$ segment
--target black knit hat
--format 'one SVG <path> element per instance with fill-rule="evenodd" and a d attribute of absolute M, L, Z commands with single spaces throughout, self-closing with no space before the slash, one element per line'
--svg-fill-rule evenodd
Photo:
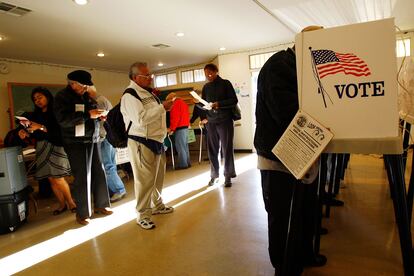
<path fill-rule="evenodd" d="M 92 81 L 91 80 L 91 75 L 89 72 L 82 70 L 75 70 L 67 75 L 67 78 L 72 81 L 76 81 L 84 85 L 93 85 Z"/>

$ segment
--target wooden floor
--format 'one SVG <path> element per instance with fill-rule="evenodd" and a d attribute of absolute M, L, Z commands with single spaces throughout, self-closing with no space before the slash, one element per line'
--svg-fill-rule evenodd
<path fill-rule="evenodd" d="M 135 222 L 134 197 L 132 182 L 127 183 L 128 198 L 113 204 L 115 213 L 111 216 L 94 218 L 91 224 L 85 227 L 77 226 L 73 214 L 67 213 L 57 216 L 50 215 L 57 205 L 54 199 L 39 200 L 39 211 L 35 213 L 31 210 L 28 223 L 13 233 L 0 236 L 0 276 L 15 273 L 23 275 L 270 275 L 275 274 L 267 254 L 267 219 L 262 200 L 259 172 L 256 168 L 256 156 L 252 154 L 237 155 L 236 168 L 238 175 L 232 188 L 223 188 L 223 178 L 219 184 L 211 188 L 206 187 L 209 176 L 209 165 L 206 160 L 200 165 L 194 162 L 192 169 L 176 171 L 169 170 L 166 177 L 164 195 L 165 200 L 176 207 L 174 214 L 153 216 L 157 228 L 149 231 L 142 230 Z M 306 269 L 303 275 L 354 275 L 403 275 L 397 228 L 395 226 L 392 205 L 382 159 L 378 156 L 352 155 L 340 193 L 339 198 L 345 201 L 345 206 L 333 208 L 330 219 L 324 219 L 323 224 L 329 230 L 329 234 L 322 237 L 321 252 L 329 258 L 325 267 Z"/>

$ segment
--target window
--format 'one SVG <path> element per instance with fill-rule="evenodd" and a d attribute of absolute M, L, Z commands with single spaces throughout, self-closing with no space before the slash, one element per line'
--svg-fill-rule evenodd
<path fill-rule="evenodd" d="M 176 73 L 171 73 L 167 75 L 167 82 L 168 86 L 176 85 L 177 83 L 177 77 Z"/>
<path fill-rule="evenodd" d="M 155 86 L 158 87 L 163 87 L 167 86 L 167 75 L 159 75 L 155 77 Z"/>
<path fill-rule="evenodd" d="M 206 80 L 205 76 L 204 71 L 203 69 L 198 69 L 194 70 L 194 82 L 201 82 Z"/>
<path fill-rule="evenodd" d="M 158 87 L 163 87 L 175 85 L 177 84 L 177 80 L 176 73 L 168 73 L 170 74 L 156 75 L 155 78 L 155 87 L 160 88 Z"/>
<path fill-rule="evenodd" d="M 409 55 L 411 55 L 410 51 L 411 52 L 410 38 L 406 38 L 404 39 L 398 39 L 396 43 L 396 51 L 397 57 L 411 56 Z"/>
<path fill-rule="evenodd" d="M 181 79 L 182 83 L 190 83 L 194 82 L 194 74 L 193 70 L 189 70 L 191 71 L 185 71 L 181 72 Z"/>
<path fill-rule="evenodd" d="M 193 69 L 195 70 L 190 70 L 181 72 L 181 81 L 182 83 L 186 83 L 201 82 L 206 80 L 205 78 L 204 69 Z"/>
<path fill-rule="evenodd" d="M 260 69 L 264 64 L 275 52 L 268 52 L 270 53 L 266 53 L 260 54 L 250 55 L 250 69 Z"/>

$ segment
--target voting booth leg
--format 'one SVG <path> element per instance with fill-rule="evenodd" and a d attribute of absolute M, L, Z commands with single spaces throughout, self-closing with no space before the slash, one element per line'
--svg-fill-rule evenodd
<path fill-rule="evenodd" d="M 345 153 L 344 162 L 344 174 L 342 176 L 342 181 L 344 178 L 345 172 L 348 166 L 350 158 L 350 154 L 348 152 L 346 155 Z"/>
<path fill-rule="evenodd" d="M 322 154 L 319 163 L 318 188 L 317 186 L 317 200 L 316 217 L 315 229 L 314 246 L 314 251 L 316 255 L 319 253 L 320 249 L 320 234 L 322 226 L 322 219 L 323 207 L 321 195 L 323 196 L 326 183 L 327 175 L 327 154 Z"/>
<path fill-rule="evenodd" d="M 409 222 L 411 223 L 412 219 L 413 203 L 414 193 L 414 149 L 412 152 L 412 159 L 411 172 L 410 177 L 408 190 L 407 195 L 407 202 L 409 218 Z"/>
<path fill-rule="evenodd" d="M 341 163 L 342 164 L 340 172 L 340 177 L 339 175 L 340 180 L 344 180 L 346 168 L 347 168 L 347 155 L 349 156 L 349 154 L 345 154 L 341 154 L 342 158 L 340 159 L 342 160 Z"/>
<path fill-rule="evenodd" d="M 400 124 L 403 130 L 405 130 L 403 133 L 403 146 L 404 152 L 403 150 L 404 171 L 405 171 L 407 159 L 409 143 L 410 136 L 411 124 L 402 120 L 401 119 L 401 124 Z M 404 126 L 404 122 L 405 124 L 405 129 Z"/>
<path fill-rule="evenodd" d="M 390 191 L 390 195 L 391 199 L 394 199 L 394 193 L 392 177 L 391 172 L 392 170 L 390 166 L 392 166 L 391 165 L 387 157 L 384 154 L 384 165 L 386 170 L 389 186 Z"/>
<path fill-rule="evenodd" d="M 405 276 L 414 275 L 414 261 L 412 249 L 411 227 L 408 215 L 405 186 L 403 166 L 403 159 L 402 155 L 384 155 L 384 161 L 388 163 L 387 167 L 390 171 L 388 175 L 392 177 L 389 180 L 391 189 L 393 189 L 394 196 L 393 200 L 395 216 L 399 232 L 401 250 L 402 254 L 404 273 Z"/>
<path fill-rule="evenodd" d="M 337 161 L 336 172 L 334 182 L 334 194 L 337 195 L 339 194 L 340 186 L 340 181 L 343 174 L 343 166 L 344 154 L 337 154 Z"/>

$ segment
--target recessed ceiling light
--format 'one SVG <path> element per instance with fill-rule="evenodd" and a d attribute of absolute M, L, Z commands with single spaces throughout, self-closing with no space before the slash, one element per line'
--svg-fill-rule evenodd
<path fill-rule="evenodd" d="M 175 35 L 178 37 L 183 37 L 184 35 L 184 33 L 182 32 L 177 32 Z"/>
<path fill-rule="evenodd" d="M 86 5 L 88 2 L 88 0 L 73 0 L 76 4 L 81 5 Z"/>
<path fill-rule="evenodd" d="M 0 36 L 0 41 L 4 39 L 4 37 L 2 36 Z"/>
<path fill-rule="evenodd" d="M 160 67 L 164 66 L 165 65 L 161 62 L 159 62 L 158 65 Z"/>
<path fill-rule="evenodd" d="M 96 55 L 99 57 L 103 57 L 106 55 L 102 52 L 100 52 Z"/>
<path fill-rule="evenodd" d="M 222 51 L 226 50 L 226 48 L 224 47 L 220 47 L 219 50 Z"/>

